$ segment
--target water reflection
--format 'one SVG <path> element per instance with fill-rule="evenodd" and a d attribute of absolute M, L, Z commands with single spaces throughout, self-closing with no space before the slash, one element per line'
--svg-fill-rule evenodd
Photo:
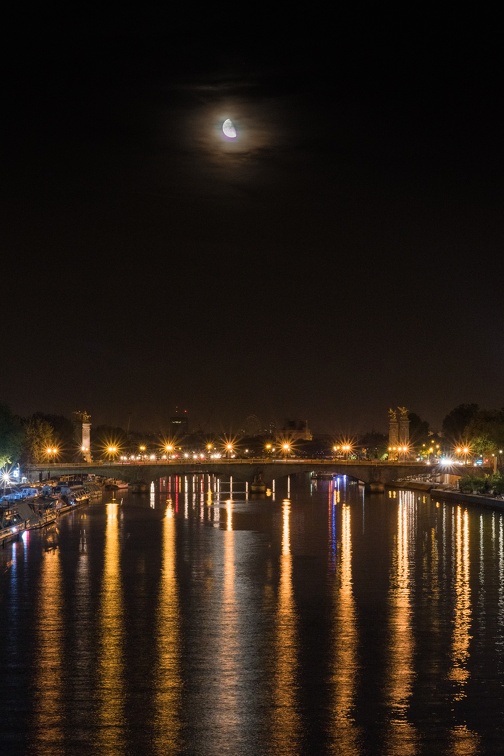
<path fill-rule="evenodd" d="M 454 585 L 455 595 L 451 663 L 451 668 L 449 672 L 449 679 L 453 681 L 455 688 L 453 694 L 455 701 L 459 701 L 466 697 L 466 689 L 469 673 L 467 666 L 469 651 L 471 616 L 471 599 L 469 579 L 470 564 L 469 551 L 468 513 L 458 506 L 454 513 L 455 518 L 454 537 L 454 560 L 455 578 Z"/>
<path fill-rule="evenodd" d="M 216 651 L 215 666 L 214 715 L 219 725 L 218 734 L 214 733 L 214 738 L 217 751 L 225 750 L 228 742 L 238 743 L 240 736 L 240 702 L 238 693 L 241 667 L 237 598 L 236 593 L 236 535 L 232 527 L 233 502 L 230 498 L 226 503 L 226 529 L 223 534 L 222 553 L 223 564 L 221 600 L 217 605 L 219 607 L 218 626 L 219 641 Z"/>
<path fill-rule="evenodd" d="M 72 640 L 75 650 L 75 667 L 72 671 L 75 705 L 71 708 L 76 732 L 86 734 L 90 716 L 92 716 L 92 703 L 89 699 L 89 690 L 94 687 L 93 665 L 88 662 L 93 657 L 95 640 L 94 625 L 93 595 L 87 547 L 87 517 L 85 512 L 79 517 L 79 546 L 75 577 L 75 629 Z M 83 735 L 83 739 L 90 740 Z"/>
<path fill-rule="evenodd" d="M 273 674 L 273 700 L 271 742 L 271 752 L 277 754 L 292 754 L 298 752 L 300 736 L 300 720 L 298 706 L 298 660 L 297 613 L 294 599 L 292 582 L 293 576 L 292 557 L 290 545 L 290 528 L 291 502 L 285 498 L 282 503 L 282 526 L 279 585 L 276 615 L 276 623 L 274 648 L 275 668 Z"/>
<path fill-rule="evenodd" d="M 355 706 L 356 686 L 359 680 L 358 645 L 359 641 L 355 602 L 353 591 L 352 568 L 352 541 L 351 522 L 352 518 L 350 506 L 343 504 L 340 509 L 341 517 L 341 528 L 338 569 L 333 598 L 333 610 L 331 640 L 330 681 L 331 694 L 329 731 L 331 747 L 330 752 L 343 756 L 351 756 L 358 753 L 359 728 L 355 720 Z M 331 494 L 329 503 L 330 517 L 330 539 L 334 538 L 336 515 L 335 499 Z"/>
<path fill-rule="evenodd" d="M 63 692 L 63 654 L 64 626 L 61 620 L 63 608 L 60 555 L 59 551 L 47 551 L 44 556 L 41 568 L 40 579 L 35 596 L 37 604 L 35 625 L 33 635 L 33 649 L 36 661 L 33 684 L 34 690 L 33 731 L 35 735 L 35 753 L 40 754 L 51 754 L 57 752 L 63 737 L 63 722 L 65 707 Z"/>
<path fill-rule="evenodd" d="M 2 714 L 0 753 L 58 754 L 258 754 L 381 756 L 485 756 L 501 753 L 504 736 L 504 513 L 468 508 L 404 490 L 388 495 L 364 495 L 358 486 L 341 481 L 278 480 L 278 501 L 251 499 L 237 481 L 230 487 L 202 474 L 168 478 L 152 497 L 125 494 L 124 504 L 101 502 L 60 520 L 58 539 L 34 530 L 1 550 L 0 595 L 0 710 Z"/>
<path fill-rule="evenodd" d="M 414 531 L 416 504 L 414 491 L 398 491 L 397 524 L 389 586 L 390 624 L 386 682 L 385 687 L 389 712 L 389 729 L 387 735 L 387 752 L 393 756 L 402 756 L 405 751 L 405 741 L 409 744 L 408 753 L 415 753 L 416 732 L 414 727 L 408 720 L 408 712 L 415 674 L 414 669 L 414 641 L 412 625 L 411 595 L 414 589 L 414 555 L 409 552 L 414 546 Z"/>
<path fill-rule="evenodd" d="M 162 552 L 161 575 L 157 605 L 155 639 L 157 646 L 157 665 L 154 683 L 154 707 L 153 740 L 155 752 L 161 754 L 176 753 L 181 744 L 181 697 L 182 685 L 181 662 L 180 614 L 176 565 L 176 526 L 173 506 L 169 502 L 162 523 Z"/>
<path fill-rule="evenodd" d="M 118 518 L 118 503 L 111 502 L 106 505 L 105 550 L 99 613 L 99 650 L 97 688 L 99 707 L 98 713 L 100 725 L 98 732 L 99 745 L 109 753 L 124 752 L 124 676 L 125 672 L 123 663 L 124 641 L 122 590 L 120 563 L 119 529 Z"/>
<path fill-rule="evenodd" d="M 472 617 L 470 578 L 470 557 L 469 516 L 467 510 L 459 506 L 454 509 L 454 581 L 455 601 L 453 623 L 451 665 L 448 674 L 448 678 L 453 684 L 452 698 L 454 702 L 459 702 L 466 698 L 468 681 L 470 676 L 468 667 L 470 642 L 472 637 L 470 633 Z M 466 722 L 454 724 L 451 731 L 451 740 L 454 754 L 468 756 L 479 753 L 479 738 L 477 734 L 471 731 Z"/>

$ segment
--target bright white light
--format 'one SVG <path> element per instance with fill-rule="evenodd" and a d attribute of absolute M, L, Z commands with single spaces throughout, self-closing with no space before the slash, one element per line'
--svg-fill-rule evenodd
<path fill-rule="evenodd" d="M 227 118 L 223 123 L 222 128 L 224 135 L 230 139 L 236 139 L 237 133 L 235 127 L 231 119 Z"/>

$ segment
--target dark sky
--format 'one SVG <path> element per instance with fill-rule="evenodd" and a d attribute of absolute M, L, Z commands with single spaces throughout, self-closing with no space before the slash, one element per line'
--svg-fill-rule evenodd
<path fill-rule="evenodd" d="M 188 411 L 192 428 L 224 432 L 245 427 L 250 415 L 281 427 L 287 419 L 305 419 L 314 432 L 336 434 L 388 429 L 388 407 L 405 406 L 439 430 L 443 417 L 460 403 L 476 403 L 487 410 L 504 406 L 503 299 L 503 184 L 500 50 L 497 21 L 488 17 L 428 17 L 423 7 L 400 18 L 354 6 L 353 15 L 267 15 L 250 6 L 237 10 L 180 13 L 177 19 L 162 11 L 90 20 L 31 18 L 30 29 L 13 29 L 4 76 L 6 82 L 2 123 L 2 216 L 4 347 L 0 377 L 0 400 L 18 414 L 90 412 L 93 425 L 109 424 L 141 430 L 164 430 L 176 408 Z M 236 124 L 237 139 L 226 142 L 220 127 L 227 116 Z"/>

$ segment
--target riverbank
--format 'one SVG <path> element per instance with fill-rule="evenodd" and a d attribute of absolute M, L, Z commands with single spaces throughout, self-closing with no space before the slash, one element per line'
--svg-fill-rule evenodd
<path fill-rule="evenodd" d="M 456 503 L 460 502 L 479 506 L 494 509 L 498 511 L 504 511 L 504 499 L 495 497 L 469 493 L 462 493 L 452 485 L 423 480 L 400 480 L 386 487 L 396 489 L 404 488 L 429 493 L 431 498 L 449 501 Z"/>

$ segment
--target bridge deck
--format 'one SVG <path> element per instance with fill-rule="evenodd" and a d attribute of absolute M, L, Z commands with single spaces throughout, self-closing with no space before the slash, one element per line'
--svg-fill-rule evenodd
<path fill-rule="evenodd" d="M 481 477 L 491 472 L 490 468 L 455 465 L 448 467 L 436 467 L 417 462 L 389 462 L 350 460 L 286 459 L 253 458 L 245 460 L 241 459 L 219 460 L 166 460 L 125 463 L 98 462 L 94 463 L 55 463 L 26 466 L 26 474 L 33 480 L 39 478 L 43 479 L 54 476 L 81 474 L 85 472 L 108 477 L 120 477 L 129 481 L 140 477 L 153 480 L 172 475 L 209 474 L 232 476 L 240 480 L 249 481 L 260 470 L 265 481 L 268 485 L 274 480 L 288 475 L 323 472 L 331 472 L 337 475 L 346 475 L 366 483 L 379 483 L 386 485 L 401 479 L 420 476 L 430 472 L 431 476 L 449 473 L 460 477 L 469 473 Z"/>

